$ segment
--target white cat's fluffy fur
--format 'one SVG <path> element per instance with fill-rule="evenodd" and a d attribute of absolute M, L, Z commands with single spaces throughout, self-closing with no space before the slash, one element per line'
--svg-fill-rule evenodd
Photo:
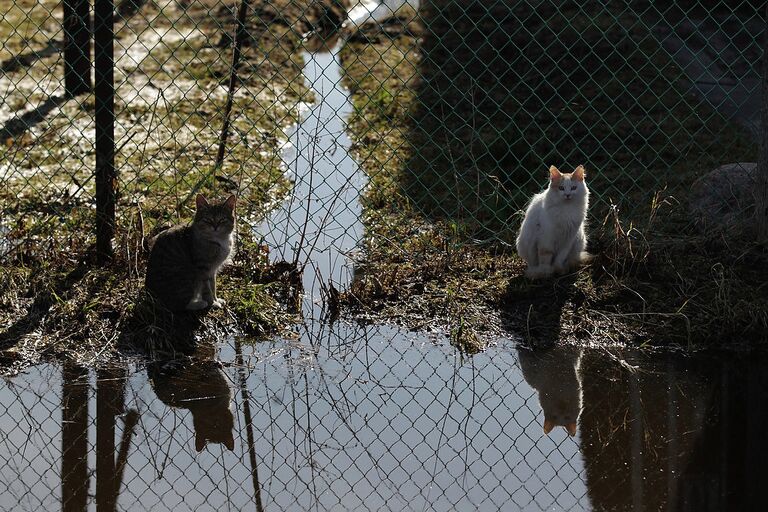
<path fill-rule="evenodd" d="M 586 170 L 580 165 L 571 173 L 562 173 L 554 166 L 550 167 L 550 179 L 548 189 L 535 195 L 527 208 L 517 240 L 517 250 L 519 255 L 527 264 L 526 276 L 532 279 L 547 277 L 555 273 L 564 273 L 575 268 L 590 257 L 585 251 L 586 245 L 585 222 L 589 198 L 589 192 L 585 179 Z"/>

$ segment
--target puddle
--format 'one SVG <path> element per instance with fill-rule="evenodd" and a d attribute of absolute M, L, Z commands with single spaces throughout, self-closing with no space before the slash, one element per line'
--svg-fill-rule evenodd
<path fill-rule="evenodd" d="M 351 23 L 358 27 L 368 22 L 375 22 L 382 21 L 391 16 L 399 9 L 405 6 L 409 6 L 414 9 L 418 9 L 421 0 L 360 0 L 354 3 L 349 10 L 347 24 Z"/>
<path fill-rule="evenodd" d="M 339 54 L 344 43 L 335 35 L 325 42 L 308 41 L 307 47 L 321 48 L 321 51 L 303 52 L 303 73 L 307 86 L 314 92 L 316 101 L 307 108 L 282 152 L 283 163 L 294 185 L 290 199 L 257 230 L 265 235 L 265 242 L 270 246 L 273 261 L 295 261 L 305 265 L 303 283 L 308 300 L 304 308 L 306 314 L 315 309 L 321 293 L 320 283 L 332 282 L 337 289 L 344 289 L 350 282 L 353 274 L 352 260 L 363 231 L 359 198 L 367 179 L 357 163 L 349 153 L 351 142 L 346 132 L 346 122 L 353 110 L 348 91 L 342 85 L 342 69 Z M 405 5 L 418 8 L 419 0 L 360 0 L 352 5 L 348 17 L 350 22 L 360 25 L 367 22 L 381 21 Z"/>
<path fill-rule="evenodd" d="M 346 120 L 353 110 L 348 93 L 341 84 L 341 67 L 338 54 L 342 46 L 338 43 L 327 51 L 303 54 L 305 65 L 303 72 L 307 84 L 314 92 L 317 101 L 310 105 L 291 135 L 283 151 L 283 160 L 294 186 L 290 199 L 271 215 L 269 220 L 258 230 L 263 233 L 275 260 L 293 261 L 298 251 L 298 262 L 306 265 L 304 273 L 304 287 L 308 297 L 318 299 L 320 292 L 319 283 L 332 281 L 339 290 L 350 282 L 351 271 L 349 260 L 362 235 L 361 207 L 358 199 L 365 184 L 365 176 L 348 152 L 351 144 L 346 132 Z"/>
<path fill-rule="evenodd" d="M 464 362 L 447 343 L 390 329 L 338 324 L 319 338 L 244 346 L 241 365 L 232 346 L 222 348 L 223 369 L 213 364 L 183 367 L 167 375 L 138 367 L 99 372 L 42 365 L 0 385 L 0 510 L 86 510 L 107 501 L 121 510 L 184 510 L 199 507 L 267 510 L 689 510 L 757 509 L 764 480 L 762 430 L 768 415 L 766 357 L 727 355 L 691 357 L 625 352 L 620 359 L 556 348 L 544 354 L 519 353 L 508 341 Z M 542 404 L 551 419 L 581 411 L 575 438 L 559 426 L 544 436 Z"/>

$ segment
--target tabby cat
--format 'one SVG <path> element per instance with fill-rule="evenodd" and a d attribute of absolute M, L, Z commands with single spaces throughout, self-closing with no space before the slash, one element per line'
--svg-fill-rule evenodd
<path fill-rule="evenodd" d="M 196 215 L 191 224 L 184 226 L 176 226 L 159 233 L 153 240 L 146 274 L 146 288 L 153 298 L 172 311 L 199 310 L 209 307 L 222 307 L 225 301 L 216 295 L 216 274 L 230 256 L 234 244 L 235 228 L 235 211 L 236 197 L 233 195 L 221 203 L 210 203 L 202 194 L 196 197 Z"/>

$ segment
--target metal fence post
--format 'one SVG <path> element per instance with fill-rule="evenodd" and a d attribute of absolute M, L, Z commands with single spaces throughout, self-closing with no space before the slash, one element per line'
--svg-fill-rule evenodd
<path fill-rule="evenodd" d="M 112 242 L 115 230 L 116 174 L 114 163 L 114 124 L 115 120 L 114 105 L 114 30 L 113 26 L 114 8 L 114 0 L 95 0 L 94 19 L 95 81 L 95 138 L 96 166 L 95 170 L 96 198 L 96 245 L 98 261 L 103 264 L 110 260 L 113 254 Z"/>
<path fill-rule="evenodd" d="M 71 97 L 86 93 L 91 91 L 91 61 L 90 42 L 91 38 L 90 19 L 90 0 L 64 0 L 62 4 L 63 8 L 64 50 L 64 78 L 66 95 Z"/>

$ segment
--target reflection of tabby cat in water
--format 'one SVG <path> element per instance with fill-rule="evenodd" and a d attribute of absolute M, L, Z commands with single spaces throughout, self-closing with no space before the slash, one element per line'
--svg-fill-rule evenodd
<path fill-rule="evenodd" d="M 216 361 L 185 361 L 181 366 L 170 369 L 161 368 L 159 363 L 148 370 L 152 386 L 158 398 L 168 406 L 190 410 L 192 415 L 195 434 L 195 448 L 199 453 L 208 442 L 221 443 L 231 451 L 235 449 L 233 434 L 234 420 L 230 405 L 232 394 L 225 375 Z"/>
<path fill-rule="evenodd" d="M 545 434 L 549 434 L 554 427 L 562 425 L 571 436 L 575 436 L 577 429 L 577 423 L 582 407 L 582 387 L 580 373 L 581 350 L 574 347 L 557 347 L 541 350 L 518 349 L 518 354 L 523 376 L 526 382 L 538 392 L 539 399 L 544 415 L 543 429 Z"/>

